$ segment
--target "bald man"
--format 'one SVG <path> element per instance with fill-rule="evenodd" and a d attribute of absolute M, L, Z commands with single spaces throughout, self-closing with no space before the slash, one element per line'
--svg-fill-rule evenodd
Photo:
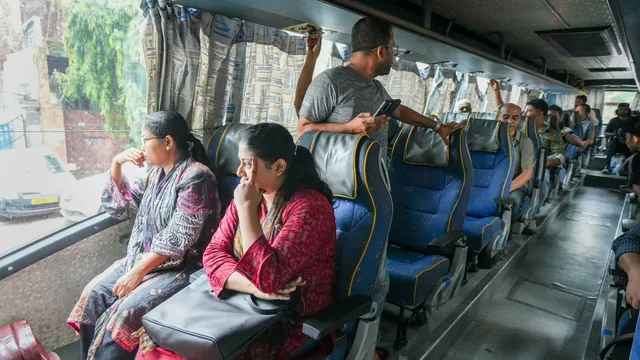
<path fill-rule="evenodd" d="M 515 169 L 511 185 L 509 198 L 513 199 L 515 203 L 512 212 L 512 223 L 518 221 L 521 215 L 521 208 L 522 204 L 529 194 L 529 184 L 533 176 L 534 172 L 535 157 L 533 143 L 530 138 L 522 134 L 518 129 L 521 119 L 521 113 L 522 109 L 517 105 L 512 103 L 503 103 L 498 84 L 495 80 L 491 80 L 490 85 L 494 92 L 498 109 L 497 120 L 508 123 L 515 154 L 514 158 L 516 162 Z M 529 222 L 527 225 L 527 232 L 536 232 L 535 222 Z"/>

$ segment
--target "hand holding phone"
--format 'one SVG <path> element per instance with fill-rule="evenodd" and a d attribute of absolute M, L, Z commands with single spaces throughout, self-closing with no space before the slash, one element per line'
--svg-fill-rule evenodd
<path fill-rule="evenodd" d="M 384 100 L 377 110 L 374 114 L 374 117 L 381 116 L 379 115 L 384 115 L 388 117 L 392 117 L 395 111 L 401 103 L 401 99 L 395 99 L 393 100 Z"/>

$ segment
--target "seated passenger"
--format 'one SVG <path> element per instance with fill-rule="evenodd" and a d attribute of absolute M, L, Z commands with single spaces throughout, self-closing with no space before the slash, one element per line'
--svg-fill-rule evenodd
<path fill-rule="evenodd" d="M 574 134 L 572 129 L 565 128 L 561 133 L 563 140 L 567 143 L 572 144 L 576 146 L 581 150 L 585 150 L 588 144 L 583 143 L 582 139 Z M 549 115 L 555 116 L 558 120 L 562 119 L 563 109 L 556 105 L 549 105 Z"/>
<path fill-rule="evenodd" d="M 551 128 L 549 124 L 545 124 L 545 120 L 549 107 L 545 100 L 539 99 L 535 99 L 528 102 L 525 108 L 525 116 L 535 119 L 541 143 L 541 147 L 546 149 L 547 157 L 547 169 L 560 168 L 565 162 L 565 144 L 562 139 L 562 135 L 556 130 Z M 545 172 L 544 180 L 541 187 L 540 204 L 544 203 L 548 195 L 550 187 L 550 176 Z"/>
<path fill-rule="evenodd" d="M 511 222 L 514 223 L 520 219 L 521 213 L 521 206 L 529 194 L 529 184 L 534 173 L 535 156 L 533 143 L 530 138 L 522 134 L 518 129 L 521 119 L 521 109 L 518 105 L 510 103 L 504 104 L 497 81 L 492 79 L 489 84 L 493 89 L 498 109 L 497 120 L 508 123 L 515 153 L 515 168 L 511 185 L 509 198 L 513 199 L 515 203 L 513 207 Z M 529 222 L 527 226 L 528 232 L 535 232 L 535 222 Z"/>
<path fill-rule="evenodd" d="M 585 105 L 588 103 L 588 99 L 586 95 L 577 95 L 575 99 L 574 106 L 574 110 L 577 110 L 578 105 Z M 588 117 L 589 121 L 591 121 L 591 122 L 596 129 L 599 125 L 599 121 L 595 112 L 589 112 Z"/>
<path fill-rule="evenodd" d="M 627 159 L 631 154 L 629 149 L 626 145 L 624 136 L 620 136 L 620 132 L 630 117 L 630 109 L 628 103 L 619 103 L 616 111 L 615 112 L 617 116 L 610 121 L 605 129 L 605 138 L 607 138 L 606 149 L 606 164 L 603 173 L 607 174 L 611 174 L 611 161 L 612 157 L 619 153 L 623 154 Z"/>
<path fill-rule="evenodd" d="M 623 130 L 626 134 L 626 144 L 629 150 L 632 154 L 630 160 L 630 182 L 633 191 L 638 199 L 640 199 L 640 157 L 636 155 L 640 150 L 640 118 L 632 118 L 625 122 Z"/>
<path fill-rule="evenodd" d="M 585 104 L 581 104 L 576 107 L 576 115 L 579 121 L 577 125 L 578 126 L 582 127 L 583 131 L 582 132 L 583 149 L 587 147 L 592 145 L 595 141 L 596 133 L 596 126 L 594 126 L 588 116 L 592 113 L 590 105 Z"/>
<path fill-rule="evenodd" d="M 626 290 L 626 302 L 635 309 L 640 309 L 640 225 L 637 225 L 620 236 L 612 243 L 612 250 L 614 251 L 618 267 L 627 274 L 628 280 Z"/>
<path fill-rule="evenodd" d="M 336 226 L 331 191 L 321 179 L 312 156 L 306 148 L 295 145 L 289 132 L 282 126 L 271 123 L 263 123 L 247 128 L 240 137 L 239 153 L 240 163 L 237 174 L 242 179 L 234 193 L 234 198 L 204 254 L 204 267 L 213 291 L 217 296 L 228 290 L 252 294 L 259 298 L 270 300 L 283 300 L 292 299 L 294 312 L 290 318 L 276 325 L 247 347 L 240 359 L 287 359 L 309 339 L 301 333 L 304 321 L 333 302 L 336 258 Z M 140 349 L 138 359 L 181 359 L 178 355 L 152 345 Z M 331 346 L 318 347 L 319 355 L 326 355 Z"/>
<path fill-rule="evenodd" d="M 455 105 L 454 112 L 459 113 L 471 113 L 472 111 L 472 106 L 470 101 L 466 99 L 463 99 L 458 101 Z"/>
<path fill-rule="evenodd" d="M 102 196 L 102 204 L 106 212 L 118 220 L 135 218 L 128 244 L 126 257 L 117 261 L 87 285 L 66 322 L 80 334 L 82 359 L 133 359 L 139 343 L 139 330 L 143 329 L 141 319 L 146 313 L 189 284 L 189 276 L 201 266 L 202 252 L 218 224 L 220 212 L 216 180 L 208 165 L 208 159 L 203 145 L 190 133 L 187 123 L 179 113 L 162 111 L 144 116 L 142 120 L 142 150 L 132 148 L 119 154 L 113 159 L 109 180 Z M 120 168 L 128 161 L 142 168 L 145 161 L 151 168 L 145 178 L 135 180 L 125 178 Z"/>

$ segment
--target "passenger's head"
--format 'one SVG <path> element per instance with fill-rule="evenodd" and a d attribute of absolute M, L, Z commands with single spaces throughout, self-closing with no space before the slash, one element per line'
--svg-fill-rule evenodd
<path fill-rule="evenodd" d="M 627 118 L 631 113 L 629 103 L 619 103 L 618 106 L 617 110 L 615 111 L 616 115 L 622 118 Z"/>
<path fill-rule="evenodd" d="M 192 134 L 186 121 L 179 113 L 170 111 L 160 111 L 143 116 L 142 121 L 142 148 L 147 164 L 154 166 L 165 166 L 173 164 L 180 157 L 185 154 L 189 154 L 195 160 L 209 167 L 210 165 L 206 151 L 202 143 Z"/>
<path fill-rule="evenodd" d="M 577 106 L 575 110 L 578 115 L 578 116 L 581 121 L 587 119 L 591 111 L 591 109 L 589 105 L 587 104 L 581 104 Z"/>
<path fill-rule="evenodd" d="M 627 121 L 625 121 L 622 129 L 626 134 L 626 144 L 629 149 L 633 152 L 640 152 L 640 118 L 636 117 L 632 117 Z"/>
<path fill-rule="evenodd" d="M 544 119 L 547 114 L 549 110 L 549 106 L 548 106 L 547 102 L 541 99 L 535 99 L 530 101 L 526 104 L 525 111 L 525 116 L 536 119 L 536 123 L 540 128 L 544 123 Z"/>
<path fill-rule="evenodd" d="M 470 101 L 466 99 L 463 99 L 456 102 L 455 107 L 455 112 L 462 113 L 471 113 L 472 111 L 472 106 Z"/>
<path fill-rule="evenodd" d="M 518 126 L 521 120 L 521 108 L 517 105 L 512 103 L 508 103 L 500 108 L 500 112 L 497 117 L 498 120 L 505 122 L 509 124 L 511 130 L 517 129 Z"/>
<path fill-rule="evenodd" d="M 365 61 L 375 69 L 375 76 L 385 75 L 389 74 L 393 64 L 394 58 L 397 54 L 394 37 L 391 24 L 383 20 L 372 17 L 366 17 L 361 19 L 353 26 L 351 35 L 352 57 L 352 62 Z"/>
<path fill-rule="evenodd" d="M 581 104 L 586 104 L 588 101 L 588 99 L 586 95 L 577 95 L 574 102 L 574 108 Z"/>
<path fill-rule="evenodd" d="M 321 178 L 314 159 L 308 149 L 296 145 L 289 131 L 281 125 L 273 123 L 261 123 L 245 129 L 240 136 L 238 156 L 240 160 L 240 165 L 237 171 L 237 176 L 247 178 L 251 170 L 251 159 L 256 158 L 257 171 L 254 179 L 255 185 L 263 194 L 271 194 L 279 191 L 287 202 L 298 190 L 313 189 L 320 191 L 331 201 L 332 193 L 328 186 Z"/>
<path fill-rule="evenodd" d="M 549 108 L 549 115 L 555 116 L 556 118 L 561 119 L 562 117 L 562 115 L 563 109 L 557 105 L 550 105 Z"/>

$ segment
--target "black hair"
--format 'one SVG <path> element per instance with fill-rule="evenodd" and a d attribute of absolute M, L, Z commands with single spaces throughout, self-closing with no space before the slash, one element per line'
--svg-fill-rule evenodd
<path fill-rule="evenodd" d="M 588 99 L 586 95 L 578 95 L 577 97 L 576 95 L 576 100 L 578 99 L 582 100 L 585 105 L 588 101 Z"/>
<path fill-rule="evenodd" d="M 635 116 L 634 116 L 629 119 L 623 123 L 622 130 L 625 133 L 629 133 L 633 135 L 634 136 L 640 137 L 640 118 Z"/>
<path fill-rule="evenodd" d="M 549 111 L 558 111 L 556 112 L 562 113 L 563 111 L 563 109 L 557 105 L 550 105 L 549 107 Z"/>
<path fill-rule="evenodd" d="M 549 106 L 545 100 L 541 99 L 534 99 L 529 101 L 526 105 L 529 105 L 533 107 L 537 110 L 542 112 L 544 116 L 546 116 L 549 110 Z"/>
<path fill-rule="evenodd" d="M 359 52 L 357 51 L 369 52 L 378 47 L 389 45 L 392 29 L 391 24 L 383 20 L 373 17 L 366 17 L 357 21 L 352 28 L 351 39 L 352 52 Z"/>
<path fill-rule="evenodd" d="M 285 160 L 287 164 L 286 176 L 280 191 L 285 202 L 289 200 L 296 192 L 306 189 L 311 189 L 319 191 L 331 202 L 333 198 L 332 192 L 327 184 L 322 180 L 314 159 L 309 150 L 304 147 L 296 145 L 290 132 L 284 126 L 274 123 L 261 123 L 247 128 L 241 133 L 239 142 L 269 166 L 281 159 Z"/>
<path fill-rule="evenodd" d="M 591 108 L 588 104 L 584 103 L 586 104 L 581 104 L 577 106 L 581 106 L 585 107 L 585 108 L 587 112 L 588 115 L 591 111 Z"/>
<path fill-rule="evenodd" d="M 170 111 L 159 111 L 143 116 L 142 121 L 145 128 L 159 138 L 158 141 L 164 141 L 164 137 L 171 136 L 175 142 L 178 149 L 183 153 L 188 152 L 194 160 L 203 164 L 212 169 L 206 150 L 201 142 L 192 134 L 186 121 L 179 113 Z"/>

